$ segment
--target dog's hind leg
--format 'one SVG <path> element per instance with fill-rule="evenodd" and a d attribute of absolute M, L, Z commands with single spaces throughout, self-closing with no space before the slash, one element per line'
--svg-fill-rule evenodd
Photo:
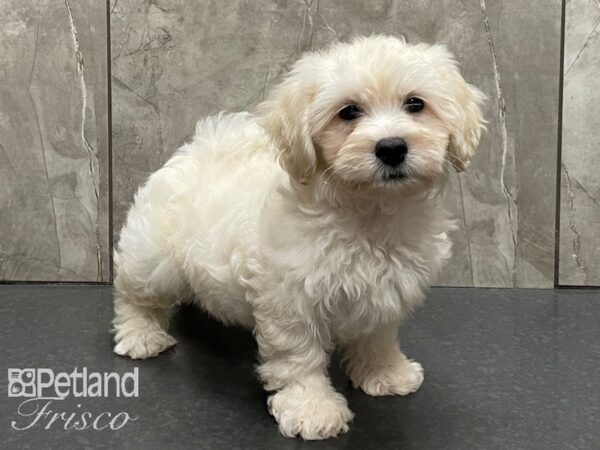
<path fill-rule="evenodd" d="M 135 264 L 122 258 L 118 258 L 122 261 L 117 266 L 117 274 L 115 282 L 114 318 L 112 322 L 115 343 L 114 352 L 120 355 L 128 356 L 134 359 L 142 359 L 156 356 L 163 351 L 176 344 L 176 340 L 168 333 L 170 308 L 174 306 L 183 294 L 183 283 L 175 270 L 164 259 L 155 270 L 147 272 L 141 269 L 141 265 Z"/>
<path fill-rule="evenodd" d="M 160 306 L 146 306 L 138 299 L 131 299 L 124 295 L 117 293 L 114 303 L 115 316 L 113 320 L 113 328 L 115 344 L 114 349 L 115 353 L 135 359 L 142 359 L 156 356 L 163 351 L 176 344 L 176 340 L 167 332 L 169 323 L 168 310 Z"/>

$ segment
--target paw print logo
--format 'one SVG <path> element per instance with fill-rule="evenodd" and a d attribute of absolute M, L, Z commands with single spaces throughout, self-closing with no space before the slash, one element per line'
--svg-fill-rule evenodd
<path fill-rule="evenodd" d="M 20 369 L 8 368 L 8 397 L 36 397 L 35 369 Z"/>

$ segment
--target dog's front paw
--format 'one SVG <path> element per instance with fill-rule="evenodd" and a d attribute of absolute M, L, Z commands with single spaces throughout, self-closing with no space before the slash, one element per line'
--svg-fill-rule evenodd
<path fill-rule="evenodd" d="M 116 344 L 113 349 L 115 353 L 122 356 L 128 356 L 133 359 L 144 359 L 156 356 L 177 343 L 176 339 L 163 330 L 154 328 L 133 329 L 125 333 L 117 333 Z"/>
<path fill-rule="evenodd" d="M 323 396 L 323 392 L 315 393 L 307 392 L 302 386 L 287 386 L 287 387 L 269 397 L 268 404 L 270 412 L 278 422 L 280 432 L 287 437 L 299 436 L 306 440 L 319 440 L 334 437 L 348 431 L 350 422 L 354 415 L 348 407 L 346 400 L 342 395 L 332 390 Z"/>
<path fill-rule="evenodd" d="M 423 382 L 424 378 L 424 371 L 422 367 L 418 362 L 405 360 L 403 363 L 387 366 L 379 367 L 374 367 L 362 380 L 353 380 L 354 387 L 359 387 L 367 394 L 373 396 L 396 395 L 406 395 L 417 391 Z"/>

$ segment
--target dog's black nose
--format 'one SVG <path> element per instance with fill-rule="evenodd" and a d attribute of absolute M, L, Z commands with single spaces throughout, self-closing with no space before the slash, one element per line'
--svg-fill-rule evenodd
<path fill-rule="evenodd" d="M 403 138 L 397 137 L 389 137 L 378 141 L 375 147 L 375 155 L 385 164 L 392 167 L 395 167 L 401 164 L 404 160 L 408 150 L 407 142 Z"/>

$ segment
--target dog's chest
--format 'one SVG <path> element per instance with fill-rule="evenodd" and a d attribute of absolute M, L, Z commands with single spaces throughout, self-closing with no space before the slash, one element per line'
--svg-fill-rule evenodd
<path fill-rule="evenodd" d="M 263 215 L 261 247 L 268 265 L 264 273 L 280 274 L 286 290 L 295 294 L 296 301 L 306 303 L 303 307 L 315 311 L 322 321 L 331 325 L 338 337 L 371 331 L 381 324 L 397 321 L 423 298 L 424 291 L 450 254 L 450 245 L 446 233 L 452 226 L 436 203 L 420 202 L 407 203 L 405 207 L 395 207 L 390 215 L 375 207 L 371 211 L 339 210 L 308 208 L 292 208 L 283 198 Z"/>
<path fill-rule="evenodd" d="M 441 263 L 439 245 L 435 240 L 423 240 L 421 244 L 414 242 L 410 245 L 402 240 L 401 234 L 397 239 L 380 240 L 362 236 L 341 236 L 329 243 L 329 248 L 325 249 L 314 261 L 313 269 L 306 279 L 305 286 L 310 296 L 321 299 L 319 303 L 321 313 L 327 316 L 328 321 L 333 325 L 339 337 L 370 331 L 380 324 L 396 321 L 409 312 L 422 298 L 423 292 Z"/>

